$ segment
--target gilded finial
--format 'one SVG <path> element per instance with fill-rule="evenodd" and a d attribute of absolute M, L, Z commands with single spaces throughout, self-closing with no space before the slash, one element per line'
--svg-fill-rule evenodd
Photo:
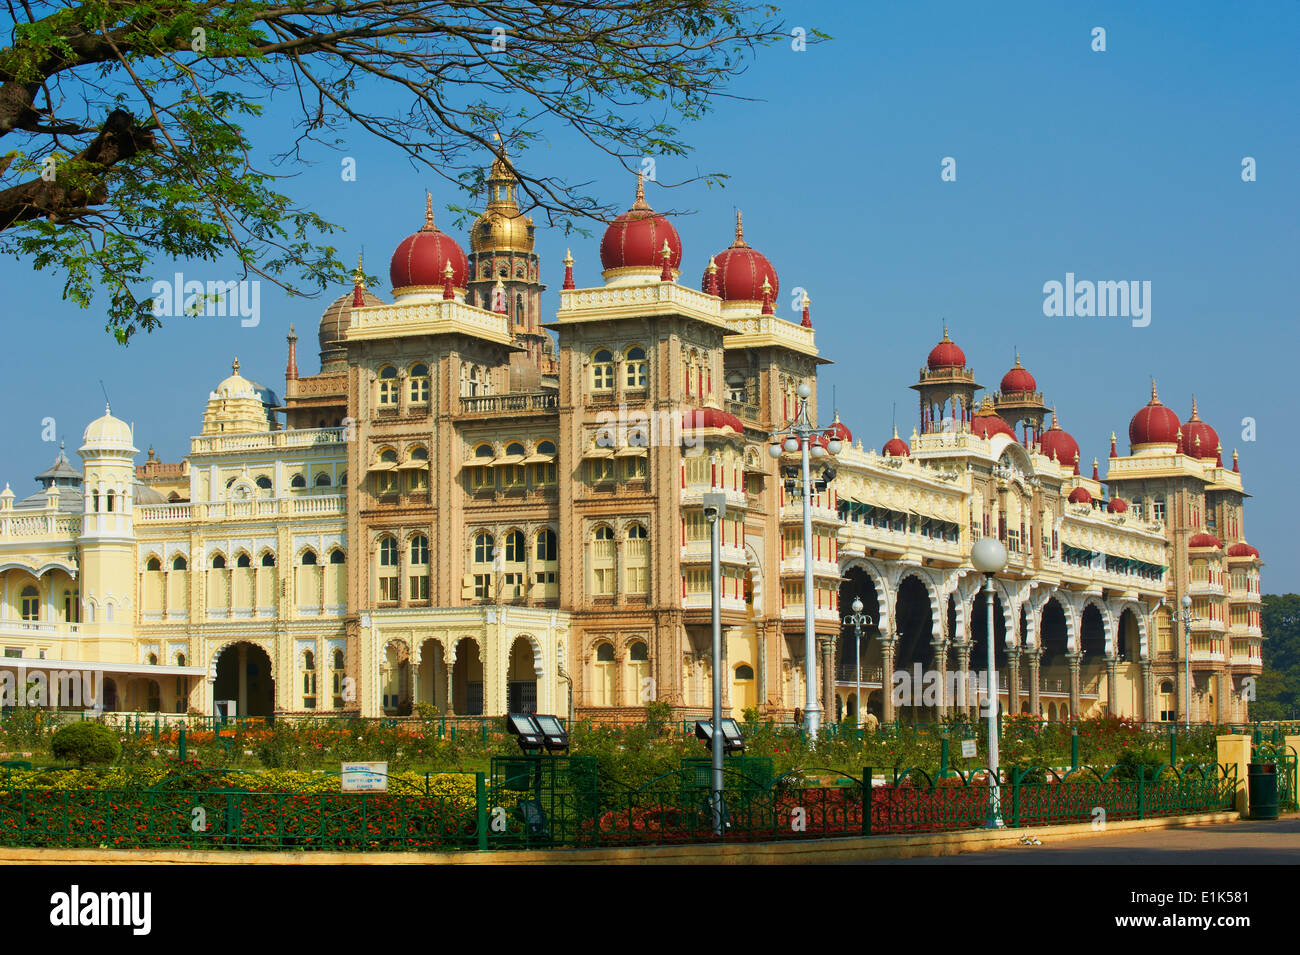
<path fill-rule="evenodd" d="M 810 307 L 811 302 L 810 297 L 806 291 L 804 291 L 801 302 L 801 307 L 806 310 Z"/>
<path fill-rule="evenodd" d="M 421 231 L 435 231 L 432 197 L 431 192 L 426 191 L 426 200 L 425 221 Z"/>
<path fill-rule="evenodd" d="M 716 273 L 718 269 L 714 256 L 711 256 L 706 270 L 709 273 Z"/>
<path fill-rule="evenodd" d="M 644 181 L 644 175 L 638 171 L 636 197 L 632 208 L 640 210 L 650 208 L 645 198 Z"/>
<path fill-rule="evenodd" d="M 1151 402 L 1158 402 L 1158 396 L 1155 377 L 1153 377 L 1151 381 Z"/>
<path fill-rule="evenodd" d="M 566 266 L 572 266 L 574 262 L 570 249 L 566 249 L 566 254 L 563 260 L 563 264 Z"/>
<path fill-rule="evenodd" d="M 449 259 L 445 260 L 445 267 L 443 272 L 445 278 L 449 283 L 453 276 L 454 271 Z"/>
<path fill-rule="evenodd" d="M 232 364 L 232 370 L 233 374 L 238 375 L 240 366 L 239 359 L 235 357 Z"/>
<path fill-rule="evenodd" d="M 357 266 L 353 273 L 354 285 L 361 288 L 365 289 L 365 277 L 363 265 L 363 254 L 359 251 L 357 261 Z"/>
<path fill-rule="evenodd" d="M 735 235 L 732 247 L 737 248 L 747 247 L 743 235 L 743 221 L 742 212 L 738 209 L 736 212 L 736 220 Z"/>
<path fill-rule="evenodd" d="M 1192 397 L 1192 409 L 1191 420 L 1198 420 L 1198 409 L 1197 400 L 1195 394 Z"/>

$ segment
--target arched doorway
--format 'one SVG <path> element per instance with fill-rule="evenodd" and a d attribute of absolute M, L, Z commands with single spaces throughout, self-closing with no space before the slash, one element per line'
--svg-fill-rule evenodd
<path fill-rule="evenodd" d="M 456 645 L 455 662 L 453 668 L 453 691 L 454 709 L 457 714 L 474 716 L 483 715 L 484 709 L 483 680 L 483 669 L 477 642 L 471 638 L 462 638 Z"/>
<path fill-rule="evenodd" d="M 420 661 L 417 668 L 416 691 L 416 702 L 430 704 L 438 708 L 440 712 L 446 713 L 447 674 L 442 645 L 438 640 L 430 638 L 425 640 L 420 647 Z"/>
<path fill-rule="evenodd" d="M 896 695 L 895 717 L 902 722 L 934 721 L 938 715 L 936 708 L 923 706 L 922 686 L 916 686 L 915 672 L 918 665 L 923 675 L 933 668 L 934 650 L 931 642 L 933 638 L 933 620 L 929 594 L 923 582 L 912 574 L 901 581 L 895 607 L 896 649 L 894 663 L 894 672 L 907 675 L 903 687 L 910 687 L 911 693 L 900 700 Z M 892 689 L 893 674 L 885 674 L 886 681 Z"/>
<path fill-rule="evenodd" d="M 385 647 L 380 669 L 382 704 L 385 713 L 389 715 L 409 715 L 411 711 L 410 650 L 403 640 L 392 640 Z"/>
<path fill-rule="evenodd" d="M 1080 623 L 1080 713 L 1086 718 L 1103 697 L 1107 676 L 1105 627 L 1101 612 L 1095 604 L 1090 603 L 1083 608 Z"/>
<path fill-rule="evenodd" d="M 860 599 L 863 605 L 862 613 L 872 621 L 861 627 L 860 642 L 855 643 L 853 626 L 849 624 L 842 625 L 839 642 L 840 650 L 835 682 L 846 687 L 854 685 L 860 670 L 862 684 L 873 683 L 878 686 L 883 686 L 882 655 L 879 637 L 880 603 L 874 582 L 866 571 L 857 566 L 848 570 L 839 590 L 839 610 L 842 619 L 851 614 L 854 599 Z"/>
<path fill-rule="evenodd" d="M 1039 630 L 1039 639 L 1042 650 L 1040 658 L 1040 692 L 1053 701 L 1047 708 L 1048 719 L 1067 718 L 1068 710 L 1059 713 L 1055 704 L 1064 698 L 1063 709 L 1068 708 L 1069 672 L 1067 659 L 1068 645 L 1068 627 L 1064 609 L 1056 599 L 1050 597 L 1042 608 Z"/>
<path fill-rule="evenodd" d="M 987 674 L 988 666 L 988 643 L 987 638 L 989 597 L 985 589 L 981 589 L 972 601 L 970 624 L 971 653 L 969 660 L 969 668 L 972 673 L 981 674 L 980 683 L 988 692 Z M 1008 681 L 1006 642 L 1006 623 L 1000 596 L 995 590 L 993 595 L 994 651 L 994 666 L 1000 686 Z M 980 716 L 988 713 L 981 698 Z M 1004 704 L 999 697 L 999 712 L 1003 711 Z"/>
<path fill-rule="evenodd" d="M 1115 714 L 1130 716 L 1145 720 L 1151 718 L 1146 712 L 1146 696 L 1141 665 L 1141 644 L 1137 616 L 1131 607 L 1125 607 L 1121 612 L 1117 621 L 1115 643 L 1117 686 L 1108 690 L 1115 703 Z"/>
<path fill-rule="evenodd" d="M 537 709 L 537 677 L 533 647 L 529 639 L 521 636 L 516 638 L 511 647 L 507 678 L 507 705 L 509 713 L 535 713 Z"/>
<path fill-rule="evenodd" d="M 222 647 L 217 659 L 217 674 L 213 689 L 214 700 L 234 700 L 236 705 L 236 715 L 268 718 L 274 715 L 274 684 L 270 659 L 265 651 L 258 645 L 242 641 Z"/>

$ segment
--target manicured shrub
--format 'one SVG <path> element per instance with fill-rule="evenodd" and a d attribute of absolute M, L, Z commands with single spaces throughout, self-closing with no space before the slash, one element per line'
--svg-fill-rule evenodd
<path fill-rule="evenodd" d="M 72 724 L 61 728 L 54 734 L 51 743 L 52 754 L 58 759 L 76 761 L 80 768 L 90 764 L 110 764 L 121 755 L 121 746 L 114 730 L 100 723 L 86 721 Z"/>

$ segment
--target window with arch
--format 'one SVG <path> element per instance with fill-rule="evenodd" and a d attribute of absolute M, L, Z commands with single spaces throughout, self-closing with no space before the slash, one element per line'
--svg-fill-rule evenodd
<path fill-rule="evenodd" d="M 63 593 L 64 615 L 64 621 L 70 623 L 80 623 L 79 596 L 78 590 L 65 590 Z"/>
<path fill-rule="evenodd" d="M 300 564 L 304 566 L 314 566 L 318 564 L 316 551 L 309 548 L 304 550 L 300 558 Z"/>
<path fill-rule="evenodd" d="M 754 671 L 752 667 L 746 664 L 740 664 L 735 667 L 735 677 L 736 681 L 750 681 L 754 679 Z"/>
<path fill-rule="evenodd" d="M 290 480 L 290 487 L 294 489 L 303 489 L 307 486 L 305 477 L 300 473 L 295 473 Z"/>
<path fill-rule="evenodd" d="M 420 533 L 411 538 L 409 545 L 409 561 L 408 596 L 411 601 L 427 601 L 429 597 L 429 551 L 428 538 Z"/>
<path fill-rule="evenodd" d="M 610 706 L 615 704 L 615 653 L 613 645 L 607 642 L 603 642 L 596 647 L 594 667 L 595 671 L 593 685 L 593 704 L 599 706 Z"/>
<path fill-rule="evenodd" d="M 186 655 L 182 652 L 178 652 L 175 657 L 176 665 L 182 667 L 186 665 Z"/>
<path fill-rule="evenodd" d="M 343 564 L 346 562 L 345 552 L 339 548 L 335 548 L 329 552 L 329 563 L 334 565 Z"/>
<path fill-rule="evenodd" d="M 542 589 L 540 596 L 544 598 L 558 597 L 558 588 L 556 575 L 558 568 L 558 544 L 555 532 L 547 527 L 537 532 L 534 539 L 535 581 Z"/>
<path fill-rule="evenodd" d="M 495 542 L 492 534 L 486 531 L 480 531 L 473 536 L 471 553 L 472 575 L 475 598 L 482 599 L 492 597 L 493 565 L 495 557 Z"/>
<path fill-rule="evenodd" d="M 614 374 L 613 353 L 608 349 L 601 348 L 592 355 L 591 364 L 591 386 L 593 391 L 601 392 L 614 390 Z"/>
<path fill-rule="evenodd" d="M 505 536 L 505 563 L 526 563 L 526 552 L 525 539 L 523 533 L 517 530 L 512 530 Z"/>
<path fill-rule="evenodd" d="M 744 375 L 738 372 L 733 372 L 727 375 L 727 396 L 729 400 L 740 403 L 745 403 L 747 400 L 747 392 Z"/>
<path fill-rule="evenodd" d="M 304 652 L 302 657 L 303 697 L 303 708 L 308 709 L 314 709 L 316 705 L 316 675 L 315 656 L 313 652 L 309 650 Z"/>
<path fill-rule="evenodd" d="M 650 669 L 647 643 L 637 639 L 628 646 L 627 657 L 626 705 L 641 705 L 654 699 L 651 690 Z"/>
<path fill-rule="evenodd" d="M 489 532 L 481 531 L 474 537 L 474 563 L 481 564 L 491 564 L 495 556 L 494 539 Z"/>
<path fill-rule="evenodd" d="M 106 500 L 106 512 L 113 512 L 114 510 L 115 492 L 111 491 L 107 491 Z"/>
<path fill-rule="evenodd" d="M 381 539 L 378 550 L 379 558 L 378 581 L 378 600 L 382 602 L 395 602 L 399 599 L 398 592 L 398 575 L 399 557 L 398 544 L 396 538 L 388 536 Z"/>
<path fill-rule="evenodd" d="M 251 567 L 251 562 L 250 555 L 244 552 L 240 552 L 236 558 L 236 567 L 241 568 L 247 568 Z"/>
<path fill-rule="evenodd" d="M 409 368 L 408 379 L 408 393 L 410 403 L 414 405 L 427 405 L 429 401 L 430 389 L 429 367 L 423 363 L 417 363 Z"/>
<path fill-rule="evenodd" d="M 161 571 L 161 562 L 159 558 L 155 556 L 148 558 L 145 567 L 146 571 Z"/>
<path fill-rule="evenodd" d="M 476 463 L 466 467 L 469 474 L 469 490 L 474 491 L 480 491 L 489 490 L 495 487 L 494 469 L 488 464 L 495 456 L 495 452 L 491 444 L 481 443 L 474 448 L 473 459 Z"/>
<path fill-rule="evenodd" d="M 646 478 L 648 473 L 648 458 L 646 454 L 630 454 L 621 458 L 623 465 L 623 480 L 642 480 Z"/>
<path fill-rule="evenodd" d="M 212 556 L 210 567 L 215 570 L 226 569 L 226 562 L 225 557 L 219 553 Z"/>
<path fill-rule="evenodd" d="M 649 546 L 648 533 L 645 525 L 639 524 L 633 524 L 628 528 L 625 549 L 626 572 L 624 588 L 627 593 L 640 595 L 648 593 Z"/>
<path fill-rule="evenodd" d="M 615 537 L 611 527 L 602 524 L 593 531 L 591 545 L 591 564 L 592 594 L 598 596 L 607 596 L 615 593 L 616 577 L 615 565 L 616 557 Z"/>
<path fill-rule="evenodd" d="M 340 488 L 346 488 L 348 483 L 348 476 L 346 470 L 341 473 L 339 477 L 338 484 Z"/>
<path fill-rule="evenodd" d="M 96 513 L 100 511 L 100 494 L 98 490 L 92 492 L 93 506 L 92 510 Z M 233 477 L 230 482 L 228 482 L 227 486 L 234 481 Z"/>
<path fill-rule="evenodd" d="M 507 462 L 500 465 L 496 468 L 501 474 L 501 485 L 505 488 L 521 488 L 525 486 L 526 480 L 526 468 L 522 463 L 526 455 L 524 445 L 519 442 L 511 442 L 506 446 L 505 457 Z"/>
<path fill-rule="evenodd" d="M 172 569 L 176 571 L 183 571 L 187 569 L 187 562 L 184 556 L 178 555 L 172 560 Z"/>
<path fill-rule="evenodd" d="M 345 701 L 344 687 L 345 669 L 345 656 L 343 650 L 335 649 L 331 656 L 331 685 L 334 709 L 339 709 L 343 708 Z"/>
<path fill-rule="evenodd" d="M 426 493 L 428 489 L 429 474 L 428 469 L 428 450 L 420 445 L 411 450 L 406 470 L 409 476 L 408 481 L 408 490 L 413 493 Z"/>
<path fill-rule="evenodd" d="M 29 584 L 22 589 L 20 596 L 20 611 L 22 620 L 30 622 L 40 620 L 40 601 L 38 588 Z"/>
<path fill-rule="evenodd" d="M 314 481 L 314 486 L 319 487 L 329 487 L 332 483 L 330 475 L 325 472 L 321 472 L 316 477 Z"/>
<path fill-rule="evenodd" d="M 399 401 L 399 386 L 397 368 L 391 365 L 384 365 L 378 372 L 378 404 L 381 410 L 389 410 L 397 408 Z"/>
<path fill-rule="evenodd" d="M 646 353 L 642 346 L 633 346 L 625 353 L 625 387 L 633 390 L 646 388 L 648 379 Z"/>
<path fill-rule="evenodd" d="M 556 447 L 553 442 L 547 440 L 537 443 L 532 469 L 532 481 L 535 486 L 549 486 L 557 483 Z"/>
<path fill-rule="evenodd" d="M 392 448 L 384 448 L 379 453 L 375 478 L 375 492 L 377 496 L 392 494 L 397 491 L 397 464 L 398 460 L 397 451 Z"/>
<path fill-rule="evenodd" d="M 272 487 L 272 482 L 269 476 L 265 475 L 260 475 L 255 479 L 255 483 L 258 488 L 264 490 L 270 490 Z"/>
<path fill-rule="evenodd" d="M 273 553 L 267 550 L 262 556 L 260 561 L 261 567 L 275 567 L 276 565 L 275 557 Z"/>

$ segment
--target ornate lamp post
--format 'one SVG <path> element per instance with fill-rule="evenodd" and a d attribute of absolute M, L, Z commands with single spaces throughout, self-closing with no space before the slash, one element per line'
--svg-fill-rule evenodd
<path fill-rule="evenodd" d="M 1186 695 L 1184 700 L 1185 712 L 1185 725 L 1190 731 L 1191 723 L 1191 704 L 1193 689 L 1191 671 L 1191 623 L 1194 618 L 1191 612 L 1192 600 L 1191 595 L 1184 595 L 1181 601 L 1182 610 L 1174 615 L 1183 623 L 1185 638 L 1185 677 Z"/>
<path fill-rule="evenodd" d="M 810 739 L 816 740 L 821 722 L 821 710 L 817 696 L 812 554 L 810 457 L 819 459 L 840 453 L 841 447 L 837 432 L 831 431 L 823 432 L 812 424 L 808 409 L 811 387 L 806 383 L 801 383 L 796 390 L 799 404 L 795 418 L 783 429 L 772 433 L 769 453 L 774 458 L 780 458 L 783 453 L 801 453 L 801 463 L 803 511 L 803 540 L 806 702 L 804 712 L 804 727 Z M 813 443 L 814 438 L 822 438 L 823 442 Z"/>
<path fill-rule="evenodd" d="M 855 597 L 851 605 L 852 613 L 843 618 L 844 623 L 853 626 L 855 638 L 855 681 L 856 703 L 855 712 L 856 728 L 860 729 L 862 724 L 861 715 L 862 704 L 861 665 L 860 657 L 861 643 L 861 628 L 865 625 L 869 626 L 874 625 L 873 617 L 862 613 L 863 603 L 859 597 Z"/>
<path fill-rule="evenodd" d="M 985 590 L 987 607 L 986 630 L 987 667 L 986 681 L 987 724 L 989 767 L 989 828 L 1004 828 L 1000 813 L 1000 793 L 998 741 L 998 684 L 995 663 L 995 638 L 993 604 L 994 596 L 993 582 L 995 574 L 1005 566 L 1007 558 L 1007 550 L 995 537 L 983 537 L 972 546 L 971 559 L 975 569 L 985 574 L 986 582 Z"/>

